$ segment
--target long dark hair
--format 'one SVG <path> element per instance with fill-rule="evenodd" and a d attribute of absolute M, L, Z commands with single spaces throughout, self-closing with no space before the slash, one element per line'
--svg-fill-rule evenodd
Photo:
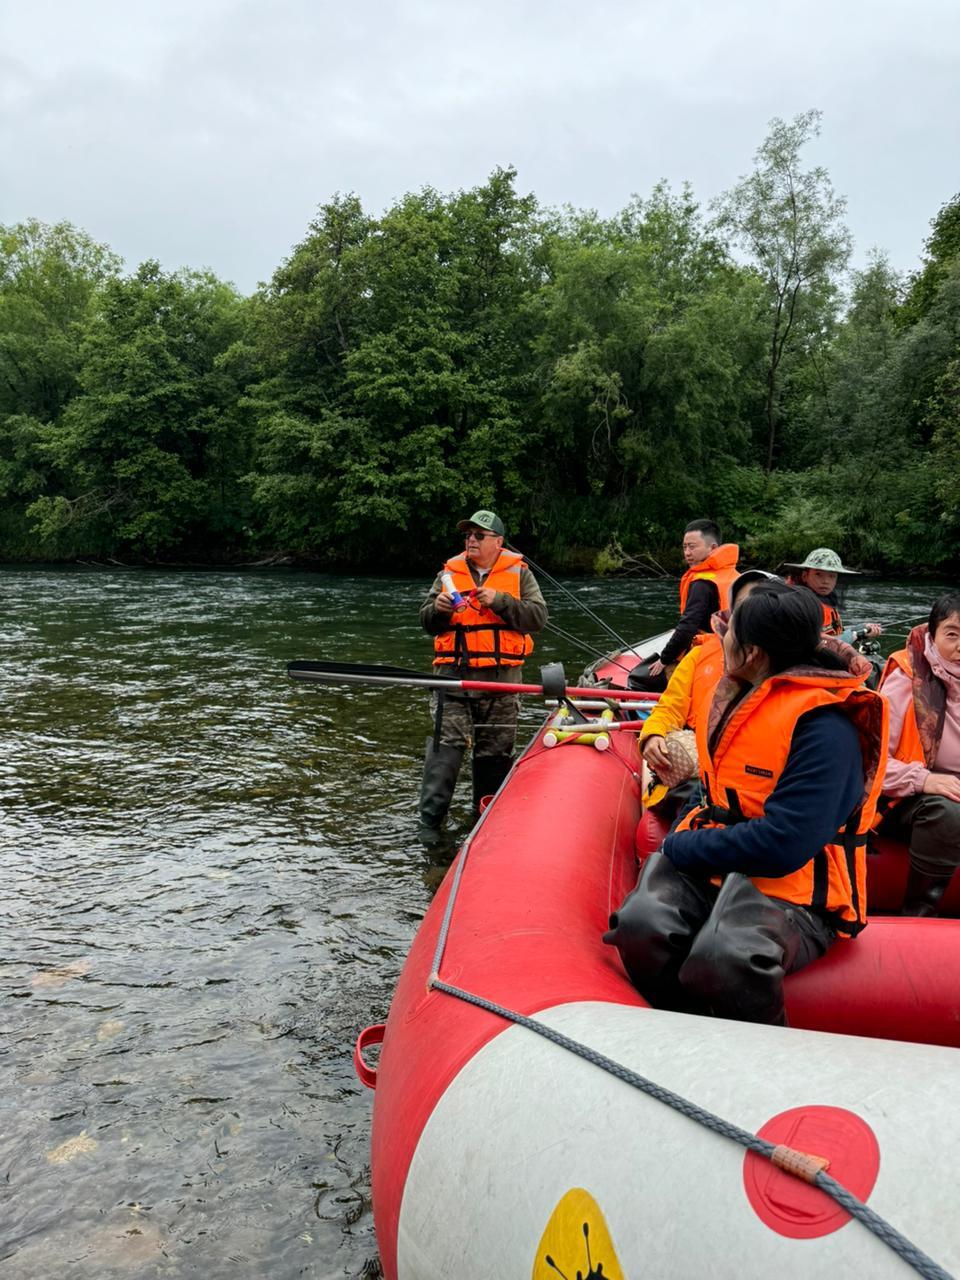
<path fill-rule="evenodd" d="M 821 605 L 814 592 L 771 583 L 759 586 L 735 608 L 731 621 L 734 631 L 734 642 L 741 653 L 749 646 L 756 646 L 766 654 L 770 665 L 770 675 L 798 666 L 815 666 L 833 670 L 845 670 L 846 666 L 840 657 L 821 647 L 823 617 Z"/>

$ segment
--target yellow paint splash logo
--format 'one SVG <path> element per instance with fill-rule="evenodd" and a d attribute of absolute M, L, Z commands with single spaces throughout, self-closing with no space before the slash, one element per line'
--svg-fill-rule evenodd
<path fill-rule="evenodd" d="M 624 1280 L 611 1236 L 602 1212 L 593 1197 L 583 1188 L 573 1188 L 564 1195 L 555 1207 L 538 1246 L 531 1280 Z"/>

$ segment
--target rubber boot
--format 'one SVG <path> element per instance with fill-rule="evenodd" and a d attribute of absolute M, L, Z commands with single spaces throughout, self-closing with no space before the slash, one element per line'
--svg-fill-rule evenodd
<path fill-rule="evenodd" d="M 687 958 L 694 937 L 709 917 L 717 891 L 704 879 L 688 877 L 676 870 L 660 849 L 645 861 L 636 886 L 609 919 L 610 926 L 602 941 L 617 948 L 630 981 L 653 1007 L 681 1012 L 704 1013 L 705 1009 L 680 986 L 678 972 Z"/>
<path fill-rule="evenodd" d="M 679 971 L 678 980 L 685 993 L 700 1001 L 711 1015 L 760 1024 L 787 1025 L 783 985 L 785 976 L 817 960 L 827 951 L 837 935 L 822 919 L 798 906 L 768 898 L 742 873 L 727 874 L 706 923 L 696 934 L 687 957 Z"/>
<path fill-rule="evenodd" d="M 474 756 L 472 762 L 473 784 L 474 818 L 479 818 L 480 802 L 483 797 L 495 794 L 511 769 L 513 762 L 513 756 Z"/>
<path fill-rule="evenodd" d="M 941 901 L 953 875 L 932 875 L 922 872 L 911 866 L 909 873 L 904 899 L 901 911 L 901 916 L 918 917 L 939 916 Z"/>
<path fill-rule="evenodd" d="M 443 825 L 450 806 L 464 754 L 463 748 L 440 744 L 435 752 L 432 737 L 427 739 L 420 799 L 418 836 L 422 843 L 429 846 L 444 843 Z"/>

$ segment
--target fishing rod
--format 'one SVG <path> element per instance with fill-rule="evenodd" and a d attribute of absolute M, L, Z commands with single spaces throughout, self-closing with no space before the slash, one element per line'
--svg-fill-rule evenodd
<path fill-rule="evenodd" d="M 513 547 L 507 547 L 516 554 L 520 554 L 529 566 L 538 574 L 569 598 L 609 634 L 615 639 L 622 649 L 629 650 L 633 647 L 586 604 L 554 578 L 544 569 L 533 561 L 531 557 Z"/>
<path fill-rule="evenodd" d="M 929 610 L 923 616 L 914 615 L 909 617 L 891 620 L 889 623 L 883 623 L 884 627 L 913 626 L 918 625 L 929 618 Z"/>
<path fill-rule="evenodd" d="M 887 637 L 908 637 L 914 628 L 925 620 L 928 615 L 919 618 L 915 617 L 892 620 L 891 622 L 881 624 L 881 631 L 878 636 L 867 636 L 864 628 L 855 628 L 855 638 L 853 643 L 857 644 L 864 640 L 879 640 L 880 636 Z M 908 628 L 906 630 L 898 629 L 904 627 Z"/>
<path fill-rule="evenodd" d="M 601 687 L 567 686 L 561 664 L 553 664 L 542 669 L 543 684 L 534 684 L 462 679 L 437 673 L 427 674 L 402 668 L 369 664 L 354 664 L 318 661 L 300 660 L 288 663 L 287 672 L 291 679 L 332 684 L 373 684 L 427 688 L 447 692 L 459 691 L 498 694 L 540 695 L 546 698 L 561 700 L 572 697 L 598 698 L 624 702 L 656 702 L 660 695 L 656 693 Z"/>
<path fill-rule="evenodd" d="M 602 651 L 595 646 L 582 640 L 553 623 L 548 621 L 545 628 L 559 636 L 575 646 L 597 658 L 609 661 L 623 671 L 628 673 L 632 670 L 635 663 L 627 665 L 610 655 Z"/>

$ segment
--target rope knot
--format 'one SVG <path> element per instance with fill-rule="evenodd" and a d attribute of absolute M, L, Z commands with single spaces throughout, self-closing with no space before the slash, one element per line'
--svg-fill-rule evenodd
<path fill-rule="evenodd" d="M 773 1165 L 811 1184 L 815 1183 L 818 1175 L 829 1167 L 830 1159 L 796 1150 L 786 1145 L 776 1145 L 770 1157 Z"/>

